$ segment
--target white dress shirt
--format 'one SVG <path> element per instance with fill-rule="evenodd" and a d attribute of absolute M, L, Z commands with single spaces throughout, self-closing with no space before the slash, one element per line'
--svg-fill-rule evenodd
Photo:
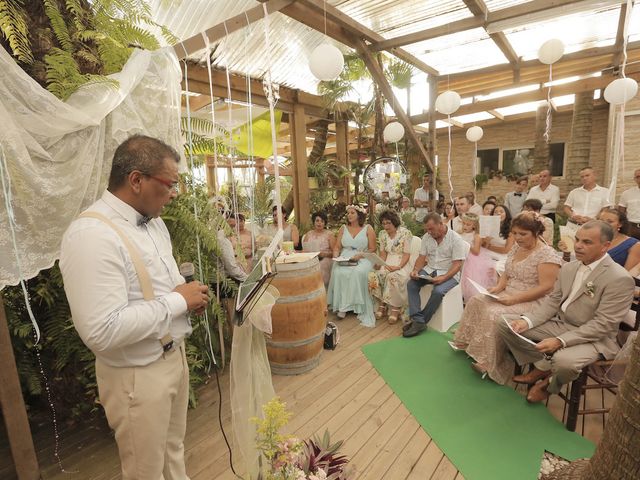
<path fill-rule="evenodd" d="M 587 190 L 583 187 L 579 187 L 571 191 L 564 204 L 572 208 L 574 214 L 585 216 L 595 219 L 602 208 L 611 204 L 609 200 L 609 189 L 596 185 L 593 189 Z"/>
<path fill-rule="evenodd" d="M 61 248 L 60 265 L 75 327 L 83 341 L 103 363 L 116 367 L 143 366 L 152 363 L 164 353 L 159 339 L 168 333 L 178 343 L 192 331 L 187 315 L 187 303 L 182 295 L 173 291 L 176 286 L 185 282 L 173 257 L 169 233 L 163 221 L 157 217 L 138 227 L 137 222 L 142 216 L 134 208 L 107 191 L 87 210 L 105 215 L 128 237 L 137 249 L 150 276 L 155 297 L 152 301 L 144 301 L 140 283 L 128 251 L 117 233 L 103 221 L 93 218 L 79 218 L 73 221 L 63 236 Z"/>
<path fill-rule="evenodd" d="M 526 198 L 527 199 L 539 199 L 542 203 L 541 214 L 545 215 L 551 213 L 555 213 L 560 199 L 560 194 L 559 189 L 556 185 L 550 184 L 544 190 L 538 185 L 531 188 Z"/>
<path fill-rule="evenodd" d="M 624 191 L 621 195 L 620 199 L 618 203 L 621 206 L 626 208 L 626 214 L 630 222 L 638 224 L 640 221 L 640 188 L 637 186 Z"/>
<path fill-rule="evenodd" d="M 483 210 L 482 206 L 477 203 L 474 203 L 469 209 L 469 213 L 471 213 L 475 214 L 479 216 L 483 215 Z"/>
<path fill-rule="evenodd" d="M 457 233 L 448 228 L 447 231 L 439 245 L 436 240 L 427 233 L 422 238 L 420 250 L 420 255 L 427 256 L 427 268 L 437 271 L 436 275 L 443 275 L 450 269 L 453 261 L 461 260 L 465 260 L 469 251 L 469 244 Z M 460 271 L 452 278 L 459 281 L 460 277 Z"/>
<path fill-rule="evenodd" d="M 424 189 L 423 187 L 420 187 L 414 191 L 414 203 L 416 199 L 422 202 L 427 201 L 430 199 L 429 191 Z M 415 217 L 417 221 L 422 221 L 424 217 L 429 213 L 429 209 L 425 207 L 415 207 Z"/>
<path fill-rule="evenodd" d="M 219 249 L 220 247 L 221 258 L 226 275 L 238 281 L 243 282 L 245 281 L 248 275 L 247 274 L 238 263 L 234 248 L 230 240 L 225 236 L 224 231 L 219 230 L 217 236 Z"/>

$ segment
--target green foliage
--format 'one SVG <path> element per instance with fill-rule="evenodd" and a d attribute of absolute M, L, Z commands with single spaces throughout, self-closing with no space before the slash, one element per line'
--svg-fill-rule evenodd
<path fill-rule="evenodd" d="M 20 286 L 6 287 L 2 293 L 20 379 L 26 402 L 32 411 L 47 410 L 47 399 L 44 393 L 45 386 L 38 359 L 39 355 L 43 370 L 49 381 L 49 387 L 54 405 L 60 419 L 70 416 L 84 416 L 95 411 L 97 394 L 94 365 L 94 356 L 84 345 L 73 327 L 68 304 L 64 293 L 61 273 L 56 262 L 52 268 L 42 271 L 34 278 L 27 281 L 28 290 L 34 315 L 41 329 L 42 336 L 40 343 L 36 346 L 33 331 Z"/>
<path fill-rule="evenodd" d="M 386 75 L 392 85 L 401 89 L 408 89 L 411 85 L 411 80 L 414 73 L 414 68 L 409 64 L 399 59 L 393 58 L 388 61 L 386 71 Z"/>
<path fill-rule="evenodd" d="M 28 64 L 32 63 L 34 59 L 32 54 L 26 15 L 24 9 L 24 0 L 0 0 L 0 31 L 2 35 L 8 42 L 13 54 L 20 62 Z"/>
<path fill-rule="evenodd" d="M 317 179 L 319 188 L 324 188 L 330 185 L 334 185 L 350 172 L 347 169 L 341 165 L 338 164 L 336 160 L 324 158 L 313 163 L 309 163 L 307 169 L 309 177 L 313 177 Z"/>
<path fill-rule="evenodd" d="M 41 4 L 19 0 L 0 0 L 0 30 L 14 57 L 22 63 L 34 67 L 26 70 L 32 74 L 55 95 L 62 99 L 66 99 L 81 86 L 90 83 L 107 83 L 106 75 L 119 72 L 130 56 L 134 48 L 155 50 L 161 45 L 149 28 L 157 28 L 168 43 L 176 43 L 177 39 L 164 27 L 153 21 L 149 6 L 143 0 L 95 0 L 90 2 L 79 0 L 41 0 Z M 31 47 L 35 45 L 52 45 L 43 52 L 37 51 L 43 58 L 35 58 Z M 41 79 L 38 64 L 42 62 L 46 76 Z M 46 14 L 42 20 L 38 14 L 40 8 Z"/>
<path fill-rule="evenodd" d="M 473 179 L 473 183 L 475 187 L 479 190 L 481 190 L 485 184 L 489 182 L 489 177 L 485 174 L 477 174 Z"/>
<path fill-rule="evenodd" d="M 423 224 L 415 219 L 415 215 L 412 213 L 407 213 L 402 216 L 402 223 L 414 236 L 421 237 L 425 234 Z"/>
<path fill-rule="evenodd" d="M 118 86 L 117 82 L 105 76 L 88 74 L 82 74 L 72 54 L 67 51 L 56 48 L 53 48 L 45 58 L 48 81 L 48 90 L 60 99 L 65 100 L 81 85 L 85 85 L 101 83 L 114 88 Z"/>

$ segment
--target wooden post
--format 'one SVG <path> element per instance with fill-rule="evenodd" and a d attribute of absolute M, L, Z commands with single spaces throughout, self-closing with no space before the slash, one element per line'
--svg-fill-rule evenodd
<path fill-rule="evenodd" d="M 429 157 L 427 152 L 416 134 L 409 118 L 403 109 L 400 103 L 395 96 L 389 83 L 385 77 L 381 67 L 373 57 L 365 43 L 360 39 L 354 37 L 354 43 L 373 79 L 380 89 L 389 103 L 393 108 L 398 120 L 403 126 L 405 130 L 405 134 L 424 159 L 429 168 L 433 171 L 434 167 Z"/>
<path fill-rule="evenodd" d="M 350 169 L 351 171 L 348 147 L 348 124 L 346 120 L 338 120 L 336 123 L 336 155 L 338 164 L 346 168 L 347 172 L 349 172 L 342 180 L 342 189 L 338 196 L 338 201 L 350 204 Z"/>
<path fill-rule="evenodd" d="M 3 303 L 1 294 L 0 297 L 0 407 L 3 415 L 16 472 L 19 480 L 36 480 L 41 478 L 39 468 L 20 384 Z"/>
<path fill-rule="evenodd" d="M 566 156 L 567 164 L 565 167 L 565 175 L 569 180 L 569 186 L 573 188 L 580 184 L 579 177 L 580 170 L 590 165 L 591 144 L 593 115 L 593 91 L 576 93 L 575 97 L 571 131 L 571 138 Z M 600 175 L 599 178 L 604 179 L 606 175 Z"/>
<path fill-rule="evenodd" d="M 293 175 L 294 205 L 298 227 L 302 224 L 310 222 L 310 202 L 307 166 L 306 135 L 306 127 L 304 106 L 299 104 L 295 104 L 290 119 L 291 142 L 292 142 L 291 148 L 293 163 Z"/>

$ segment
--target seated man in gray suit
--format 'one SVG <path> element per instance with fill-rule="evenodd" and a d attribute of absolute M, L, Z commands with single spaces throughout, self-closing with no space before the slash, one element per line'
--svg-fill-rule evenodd
<path fill-rule="evenodd" d="M 603 357 L 607 359 L 613 358 L 619 349 L 616 339 L 619 325 L 629 310 L 633 297 L 635 282 L 626 270 L 614 262 L 607 253 L 613 237 L 613 231 L 609 225 L 601 221 L 594 220 L 586 223 L 576 232 L 575 251 L 577 260 L 566 264 L 562 267 L 554 289 L 535 312 L 527 313 L 509 324 L 513 330 L 538 343 L 533 345 L 515 335 L 504 321 L 500 325 L 500 335 L 520 365 L 535 361 L 535 368 L 527 374 L 514 376 L 514 382 L 534 385 L 526 396 L 529 403 L 544 401 L 550 394 L 558 393 L 563 385 L 576 379 L 583 367 Z"/>

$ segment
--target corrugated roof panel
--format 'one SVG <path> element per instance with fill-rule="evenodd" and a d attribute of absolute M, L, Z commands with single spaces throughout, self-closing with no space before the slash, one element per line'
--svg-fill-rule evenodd
<path fill-rule="evenodd" d="M 629 42 L 636 41 L 640 40 L 640 3 L 636 2 L 632 10 L 628 30 L 629 38 Z"/>
<path fill-rule="evenodd" d="M 386 38 L 391 38 L 447 24 L 453 21 L 473 16 L 462 0 L 405 0 L 401 1 L 393 0 L 331 0 L 330 3 L 338 8 L 343 12 L 364 25 L 380 34 Z"/>
<path fill-rule="evenodd" d="M 440 71 L 442 75 L 450 73 L 472 70 L 498 64 L 507 63 L 505 56 L 482 28 L 477 28 L 405 46 L 405 49 L 413 54 L 423 61 Z"/>
<path fill-rule="evenodd" d="M 517 54 L 527 60 L 536 58 L 539 47 L 548 39 L 557 38 L 563 41 L 565 45 L 565 54 L 593 47 L 613 44 L 615 40 L 619 18 L 620 6 L 600 11 L 592 11 L 563 16 L 553 20 L 529 24 L 525 26 L 505 31 L 507 37 Z"/>
<path fill-rule="evenodd" d="M 503 9 L 527 3 L 530 3 L 530 0 L 484 0 L 484 2 L 490 12 L 492 12 Z"/>
<path fill-rule="evenodd" d="M 273 81 L 279 84 L 315 93 L 318 82 L 309 70 L 307 59 L 314 48 L 321 43 L 328 42 L 344 49 L 341 45 L 329 39 L 319 32 L 303 25 L 280 13 L 275 13 L 270 16 L 270 47 L 266 46 L 265 21 L 261 20 L 254 23 L 248 28 L 233 33 L 221 40 L 212 56 L 214 65 L 223 68 L 227 67 L 232 71 L 250 75 L 261 79 L 270 67 Z"/>

